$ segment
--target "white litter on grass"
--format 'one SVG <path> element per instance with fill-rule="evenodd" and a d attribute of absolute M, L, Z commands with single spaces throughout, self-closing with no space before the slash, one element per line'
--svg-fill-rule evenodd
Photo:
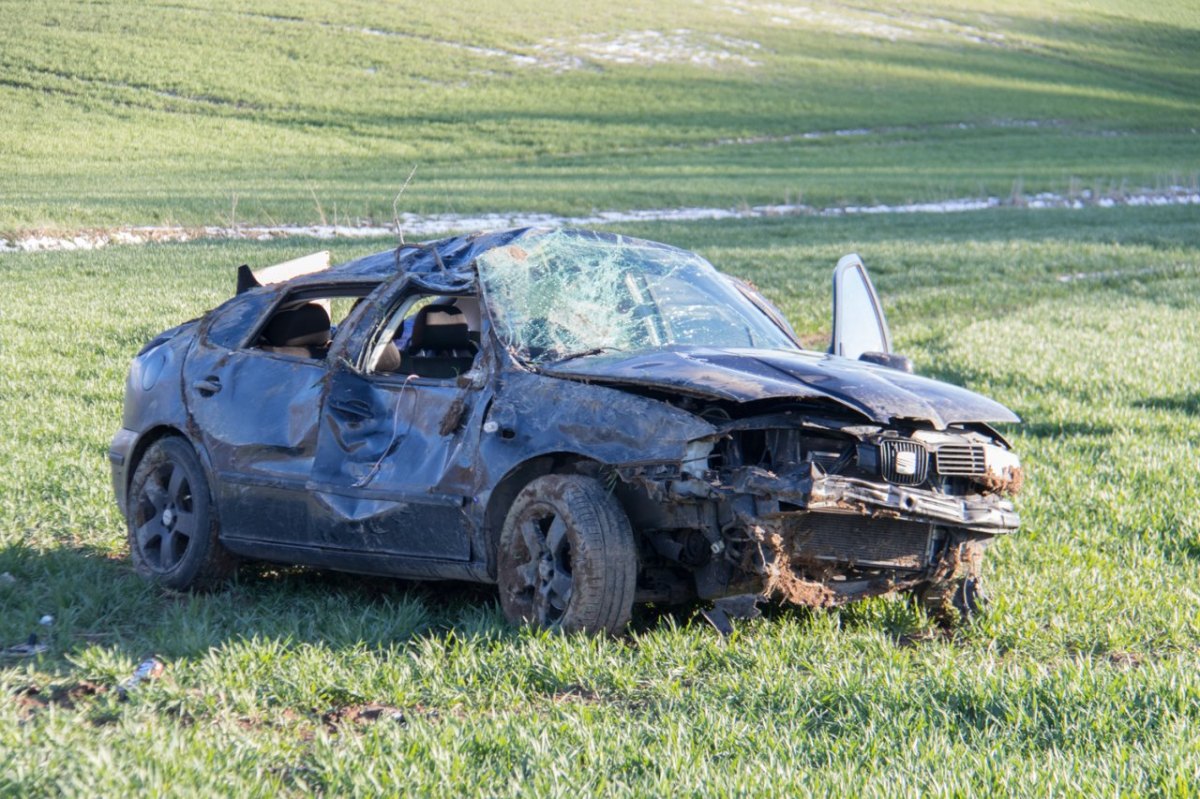
<path fill-rule="evenodd" d="M 406 237 L 433 237 L 461 231 L 483 231 L 535 226 L 592 227 L 625 223 L 678 221 L 730 220 L 793 216 L 834 216 L 956 213 L 1010 207 L 1037 209 L 1080 209 L 1088 207 L 1200 205 L 1200 190 L 1174 186 L 1166 191 L 1129 193 L 1096 197 L 1088 189 L 1071 196 L 1048 193 L 1002 200 L 996 197 L 951 199 L 942 201 L 901 204 L 849 205 L 818 208 L 802 204 L 783 204 L 733 208 L 713 208 L 695 207 L 598 212 L 577 217 L 542 213 L 435 214 L 427 215 L 404 213 L 399 216 L 400 227 Z M 0 239 L 0 252 L 30 252 L 54 250 L 90 250 L 114 244 L 140 244 L 152 242 L 182 242 L 197 239 L 230 239 L 267 240 L 290 237 L 323 239 L 344 238 L 382 238 L 396 235 L 396 227 L 365 223 L 358 225 L 288 225 L 184 228 L 143 226 L 85 232 L 59 237 L 36 233 L 13 240 Z"/>
<path fill-rule="evenodd" d="M 539 55 L 538 62 L 559 72 L 582 67 L 585 62 L 632 65 L 687 64 L 712 68 L 725 65 L 756 67 L 762 63 L 747 54 L 762 50 L 760 43 L 718 34 L 700 33 L 685 28 L 666 32 L 651 30 L 631 31 L 615 34 L 590 34 L 571 39 L 547 39 L 533 48 Z"/>

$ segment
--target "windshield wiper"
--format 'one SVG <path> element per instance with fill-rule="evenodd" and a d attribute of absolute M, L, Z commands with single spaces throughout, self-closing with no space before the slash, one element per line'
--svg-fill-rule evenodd
<path fill-rule="evenodd" d="M 550 365 L 557 365 L 573 359 L 599 354 L 608 351 L 622 351 L 622 348 L 610 345 L 604 345 L 567 353 L 549 362 Z"/>

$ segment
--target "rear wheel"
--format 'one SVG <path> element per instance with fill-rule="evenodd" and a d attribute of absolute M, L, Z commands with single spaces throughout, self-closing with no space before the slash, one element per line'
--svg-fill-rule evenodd
<path fill-rule="evenodd" d="M 219 543 L 217 521 L 205 472 L 193 448 L 181 438 L 170 437 L 158 440 L 151 445 L 136 468 L 130 487 L 126 517 L 131 555 L 136 571 L 145 578 L 175 590 L 208 587 L 230 577 L 237 562 Z"/>
<path fill-rule="evenodd" d="M 570 631 L 620 633 L 629 622 L 636 585 L 637 559 L 630 522 L 617 500 L 594 478 L 576 475 L 550 475 L 534 479 L 514 500 L 500 535 L 498 559 L 498 577 L 501 605 L 509 622 Z"/>

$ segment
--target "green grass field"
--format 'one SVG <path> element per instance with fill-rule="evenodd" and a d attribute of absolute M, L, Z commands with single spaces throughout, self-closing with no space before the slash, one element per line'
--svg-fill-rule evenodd
<path fill-rule="evenodd" d="M 248 566 L 228 589 L 204 597 L 162 593 L 133 575 L 106 469 L 129 359 L 155 332 L 201 313 L 233 292 L 235 264 L 264 265 L 329 247 L 338 261 L 389 246 L 387 241 L 201 241 L 79 252 L 0 254 L 0 648 L 38 633 L 50 650 L 36 659 L 0 659 L 0 796 L 226 795 L 631 796 L 1194 796 L 1200 789 L 1200 212 L 1195 206 L 1038 211 L 1011 207 L 974 213 L 640 224 L 609 228 L 687 247 L 763 288 L 803 333 L 828 333 L 830 272 L 838 255 L 859 251 L 883 296 L 897 346 L 925 374 L 979 390 L 1014 408 L 1026 422 L 1005 431 L 1029 467 L 1021 533 L 989 551 L 989 614 L 948 636 L 905 600 L 877 599 L 830 613 L 776 607 L 723 641 L 689 608 L 640 611 L 625 640 L 547 635 L 506 627 L 492 591 Z M 204 4 L 0 3 L 0 238 L 18 231 L 164 223 L 185 225 L 391 218 L 393 196 L 416 163 L 401 209 L 425 213 L 717 206 L 801 201 L 815 205 L 1193 185 L 1200 170 L 1200 11 L 1187 3 L 1081 2 L 792 4 L 759 0 L 660 4 L 448 4 L 251 2 L 232 12 Z M 166 669 L 121 702 L 115 688 L 152 652 Z M 633 45 L 655 64 L 618 62 Z"/>
<path fill-rule="evenodd" d="M 947 638 L 905 601 L 874 600 L 839 612 L 776 609 L 724 642 L 690 609 L 640 615 L 628 641 L 548 636 L 507 628 L 490 592 L 248 569 L 230 589 L 210 596 L 176 597 L 144 586 L 126 563 L 123 528 L 108 487 L 104 453 L 118 418 L 127 359 L 152 332 L 216 304 L 232 288 L 232 263 L 269 263 L 313 248 L 313 243 L 201 243 L 10 257 L 4 262 L 6 335 L 0 345 L 0 458 L 8 467 L 0 492 L 0 567 L 17 581 L 0 587 L 0 640 L 16 642 L 38 628 L 53 648 L 38 661 L 5 664 L 0 679 L 0 792 L 275 794 L 282 791 L 486 795 L 863 793 L 868 795 L 1109 794 L 1187 796 L 1200 782 L 1200 493 L 1196 488 L 1200 328 L 1194 298 L 1200 287 L 1200 223 L 1191 209 L 1005 210 L 959 216 L 646 225 L 627 231 L 697 248 L 717 263 L 760 284 L 806 331 L 828 329 L 828 278 L 834 257 L 853 247 L 872 265 L 898 340 L 921 372 L 968 385 L 1011 405 L 1027 422 L 1008 431 L 1032 472 L 1020 504 L 1025 530 L 992 550 L 988 574 L 994 601 L 988 616 Z M 165 676 L 120 703 L 112 690 L 149 651 L 167 663 Z M 394 707 L 376 721 L 354 720 L 363 705 Z M 384 245 L 341 246 L 344 258 Z"/>
<path fill-rule="evenodd" d="M 439 4 L 364 2 L 334 4 L 254 0 L 231 10 L 200 3 L 145 4 L 121 0 L 109 3 L 0 3 L 0 106 L 7 112 L 0 147 L 0 231 L 136 224 L 217 224 L 391 219 L 393 198 L 415 165 L 418 174 L 404 195 L 403 210 L 425 213 L 513 210 L 576 213 L 599 209 L 772 204 L 800 199 L 811 204 L 898 202 L 1088 188 L 1102 193 L 1171 183 L 1195 186 L 1200 172 L 1200 8 L 1185 2 L 1042 3 L 890 2 L 796 6 L 764 0 L 722 0 L 710 3 L 546 3 L 527 0 Z M 852 137 L 790 138 L 840 130 L 866 131 Z"/>

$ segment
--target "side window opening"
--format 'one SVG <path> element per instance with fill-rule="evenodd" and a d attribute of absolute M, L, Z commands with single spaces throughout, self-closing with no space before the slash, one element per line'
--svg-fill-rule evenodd
<path fill-rule="evenodd" d="M 344 288 L 297 292 L 287 297 L 277 305 L 248 347 L 271 353 L 323 361 L 338 327 L 373 287 L 349 287 Z"/>
<path fill-rule="evenodd" d="M 480 347 L 480 311 L 477 296 L 454 296 L 420 295 L 409 298 L 394 311 L 381 331 L 372 350 L 369 371 L 378 374 L 390 374 L 445 379 L 454 378 L 472 368 Z"/>

